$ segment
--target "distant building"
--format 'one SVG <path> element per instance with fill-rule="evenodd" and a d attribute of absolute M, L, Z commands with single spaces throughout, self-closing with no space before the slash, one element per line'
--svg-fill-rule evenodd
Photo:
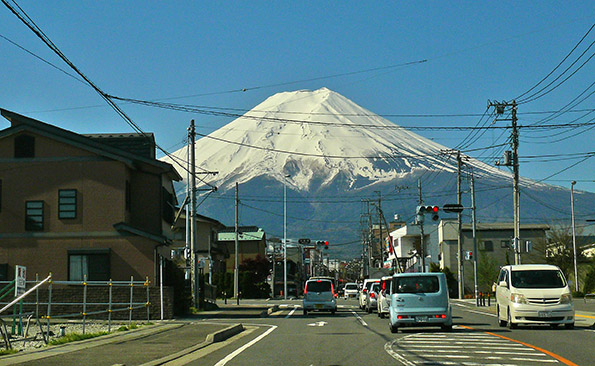
<path fill-rule="evenodd" d="M 0 131 L 0 262 L 4 278 L 11 278 L 15 265 L 25 265 L 30 279 L 38 272 L 41 278 L 51 272 L 54 280 L 82 280 L 85 276 L 89 280 L 130 280 L 132 275 L 137 280 L 148 278 L 154 283 L 158 283 L 158 256 L 169 258 L 169 246 L 172 242 L 171 224 L 174 217 L 174 208 L 177 204 L 173 183 L 182 179 L 172 165 L 155 159 L 155 142 L 152 134 L 80 135 L 0 108 L 1 115 L 11 123 L 10 127 Z"/>
<path fill-rule="evenodd" d="M 478 253 L 473 253 L 480 261 L 483 255 L 488 257 L 498 267 L 508 264 L 514 264 L 514 253 L 512 249 L 512 239 L 514 235 L 514 228 L 513 223 L 477 223 L 476 238 Z M 457 257 L 458 239 L 457 220 L 442 220 L 438 226 L 438 242 L 440 250 L 440 268 L 448 267 L 458 278 L 458 261 Z M 548 224 L 520 224 L 520 241 L 523 248 L 528 243 L 545 242 L 547 232 L 550 228 Z M 471 224 L 462 224 L 462 252 L 473 251 L 473 236 Z M 474 286 L 473 267 L 473 261 L 463 260 L 465 284 L 468 292 Z M 533 251 L 529 253 L 521 253 L 521 263 L 545 263 L 545 256 L 543 252 Z"/>
<path fill-rule="evenodd" d="M 262 229 L 255 226 L 239 226 L 238 243 L 239 250 L 238 259 L 239 264 L 248 259 L 266 258 L 266 234 Z M 229 227 L 219 230 L 217 236 L 218 246 L 220 250 L 230 254 L 226 259 L 225 266 L 226 272 L 233 272 L 235 264 L 235 227 Z"/>

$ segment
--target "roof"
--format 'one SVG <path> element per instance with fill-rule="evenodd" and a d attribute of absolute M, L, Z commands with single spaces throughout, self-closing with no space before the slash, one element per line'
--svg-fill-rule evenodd
<path fill-rule="evenodd" d="M 249 228 L 255 228 L 258 230 L 242 230 L 242 228 L 239 228 L 239 232 L 238 239 L 240 241 L 260 241 L 265 239 L 265 233 L 262 229 L 255 227 L 246 227 Z M 234 231 L 229 231 L 230 229 L 229 227 L 218 232 L 217 239 L 219 241 L 235 241 L 235 228 L 230 228 Z"/>
<path fill-rule="evenodd" d="M 142 134 L 132 133 L 121 133 L 119 134 L 85 134 L 84 136 L 91 138 L 116 148 L 150 159 L 155 159 L 155 151 L 156 145 L 153 133 L 146 133 Z"/>
<path fill-rule="evenodd" d="M 156 174 L 166 174 L 173 180 L 180 181 L 182 178 L 172 165 L 164 162 L 135 153 L 135 151 L 126 151 L 124 146 L 114 141 L 117 139 L 107 139 L 103 142 L 97 137 L 91 137 L 69 131 L 10 111 L 0 108 L 0 114 L 11 122 L 11 127 L 0 131 L 0 138 L 8 136 L 24 131 L 31 131 L 35 133 L 79 148 L 114 160 L 122 162 L 135 169 L 141 169 L 152 172 Z M 129 143 L 134 139 L 134 144 L 142 140 L 146 143 L 150 140 L 152 135 L 141 136 L 133 139 L 126 139 Z M 134 134 L 128 134 L 129 137 Z M 124 142 L 125 140 L 118 140 Z"/>

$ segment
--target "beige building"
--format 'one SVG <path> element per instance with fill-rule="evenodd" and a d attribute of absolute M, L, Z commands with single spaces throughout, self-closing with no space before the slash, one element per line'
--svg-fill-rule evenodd
<path fill-rule="evenodd" d="M 0 261 L 7 269 L 7 277 L 12 278 L 15 265 L 25 265 L 30 279 L 37 273 L 43 278 L 51 271 L 55 280 L 81 280 L 86 275 L 89 280 L 130 280 L 131 276 L 140 281 L 146 277 L 157 284 L 158 254 L 169 257 L 169 246 L 172 238 L 171 225 L 177 203 L 172 182 L 182 179 L 172 165 L 155 160 L 155 142 L 152 134 L 81 135 L 2 109 L 0 114 L 10 122 L 10 127 L 0 131 Z"/>
<path fill-rule="evenodd" d="M 473 253 L 480 261 L 483 256 L 487 257 L 497 268 L 507 264 L 514 264 L 514 253 L 511 245 L 514 232 L 513 223 L 477 223 L 476 238 L 478 253 Z M 458 261 L 457 257 L 458 239 L 458 226 L 456 220 L 442 220 L 438 226 L 438 242 L 440 253 L 440 268 L 448 267 L 458 277 Z M 528 241 L 529 243 L 545 242 L 546 232 L 551 228 L 545 224 L 520 224 L 520 240 L 524 249 Z M 473 234 L 471 224 L 462 224 L 462 253 L 473 251 Z M 469 260 L 463 260 L 464 266 L 464 275 L 466 292 L 471 293 L 474 286 L 473 261 Z M 545 256 L 543 252 L 533 250 L 521 253 L 521 263 L 545 263 Z"/>

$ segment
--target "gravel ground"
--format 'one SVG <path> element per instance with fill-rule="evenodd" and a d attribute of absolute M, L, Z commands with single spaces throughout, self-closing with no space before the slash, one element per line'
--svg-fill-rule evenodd
<path fill-rule="evenodd" d="M 31 323 L 28 332 L 28 337 L 16 336 L 10 339 L 13 349 L 21 351 L 36 349 L 46 346 L 43 340 L 42 333 L 38 325 Z M 79 321 L 77 322 L 69 322 L 50 324 L 50 341 L 60 337 L 61 326 L 63 326 L 65 335 L 74 334 L 83 334 L 83 323 Z M 104 332 L 108 332 L 109 327 L 107 322 L 87 321 L 85 324 L 85 334 Z M 118 323 L 112 322 L 111 327 L 111 331 L 112 333 L 118 330 L 122 325 L 128 325 L 128 323 Z M 47 330 L 45 322 L 43 325 L 43 332 Z M 26 332 L 26 324 L 23 324 L 23 332 Z M 9 332 L 11 327 L 7 323 L 7 328 Z M 4 342 L 0 342 L 2 344 L 1 348 L 4 349 Z"/>

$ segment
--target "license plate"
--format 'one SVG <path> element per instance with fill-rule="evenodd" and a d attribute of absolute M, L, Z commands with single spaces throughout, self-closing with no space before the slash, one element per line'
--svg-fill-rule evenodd
<path fill-rule="evenodd" d="M 416 317 L 415 318 L 416 322 L 426 322 L 428 321 L 428 317 L 426 316 L 418 316 Z"/>
<path fill-rule="evenodd" d="M 544 318 L 550 318 L 552 316 L 552 312 L 550 311 L 539 311 L 538 314 L 539 317 Z"/>
<path fill-rule="evenodd" d="M 323 307 L 323 305 L 321 304 L 317 304 L 315 305 L 316 309 L 322 309 Z"/>

